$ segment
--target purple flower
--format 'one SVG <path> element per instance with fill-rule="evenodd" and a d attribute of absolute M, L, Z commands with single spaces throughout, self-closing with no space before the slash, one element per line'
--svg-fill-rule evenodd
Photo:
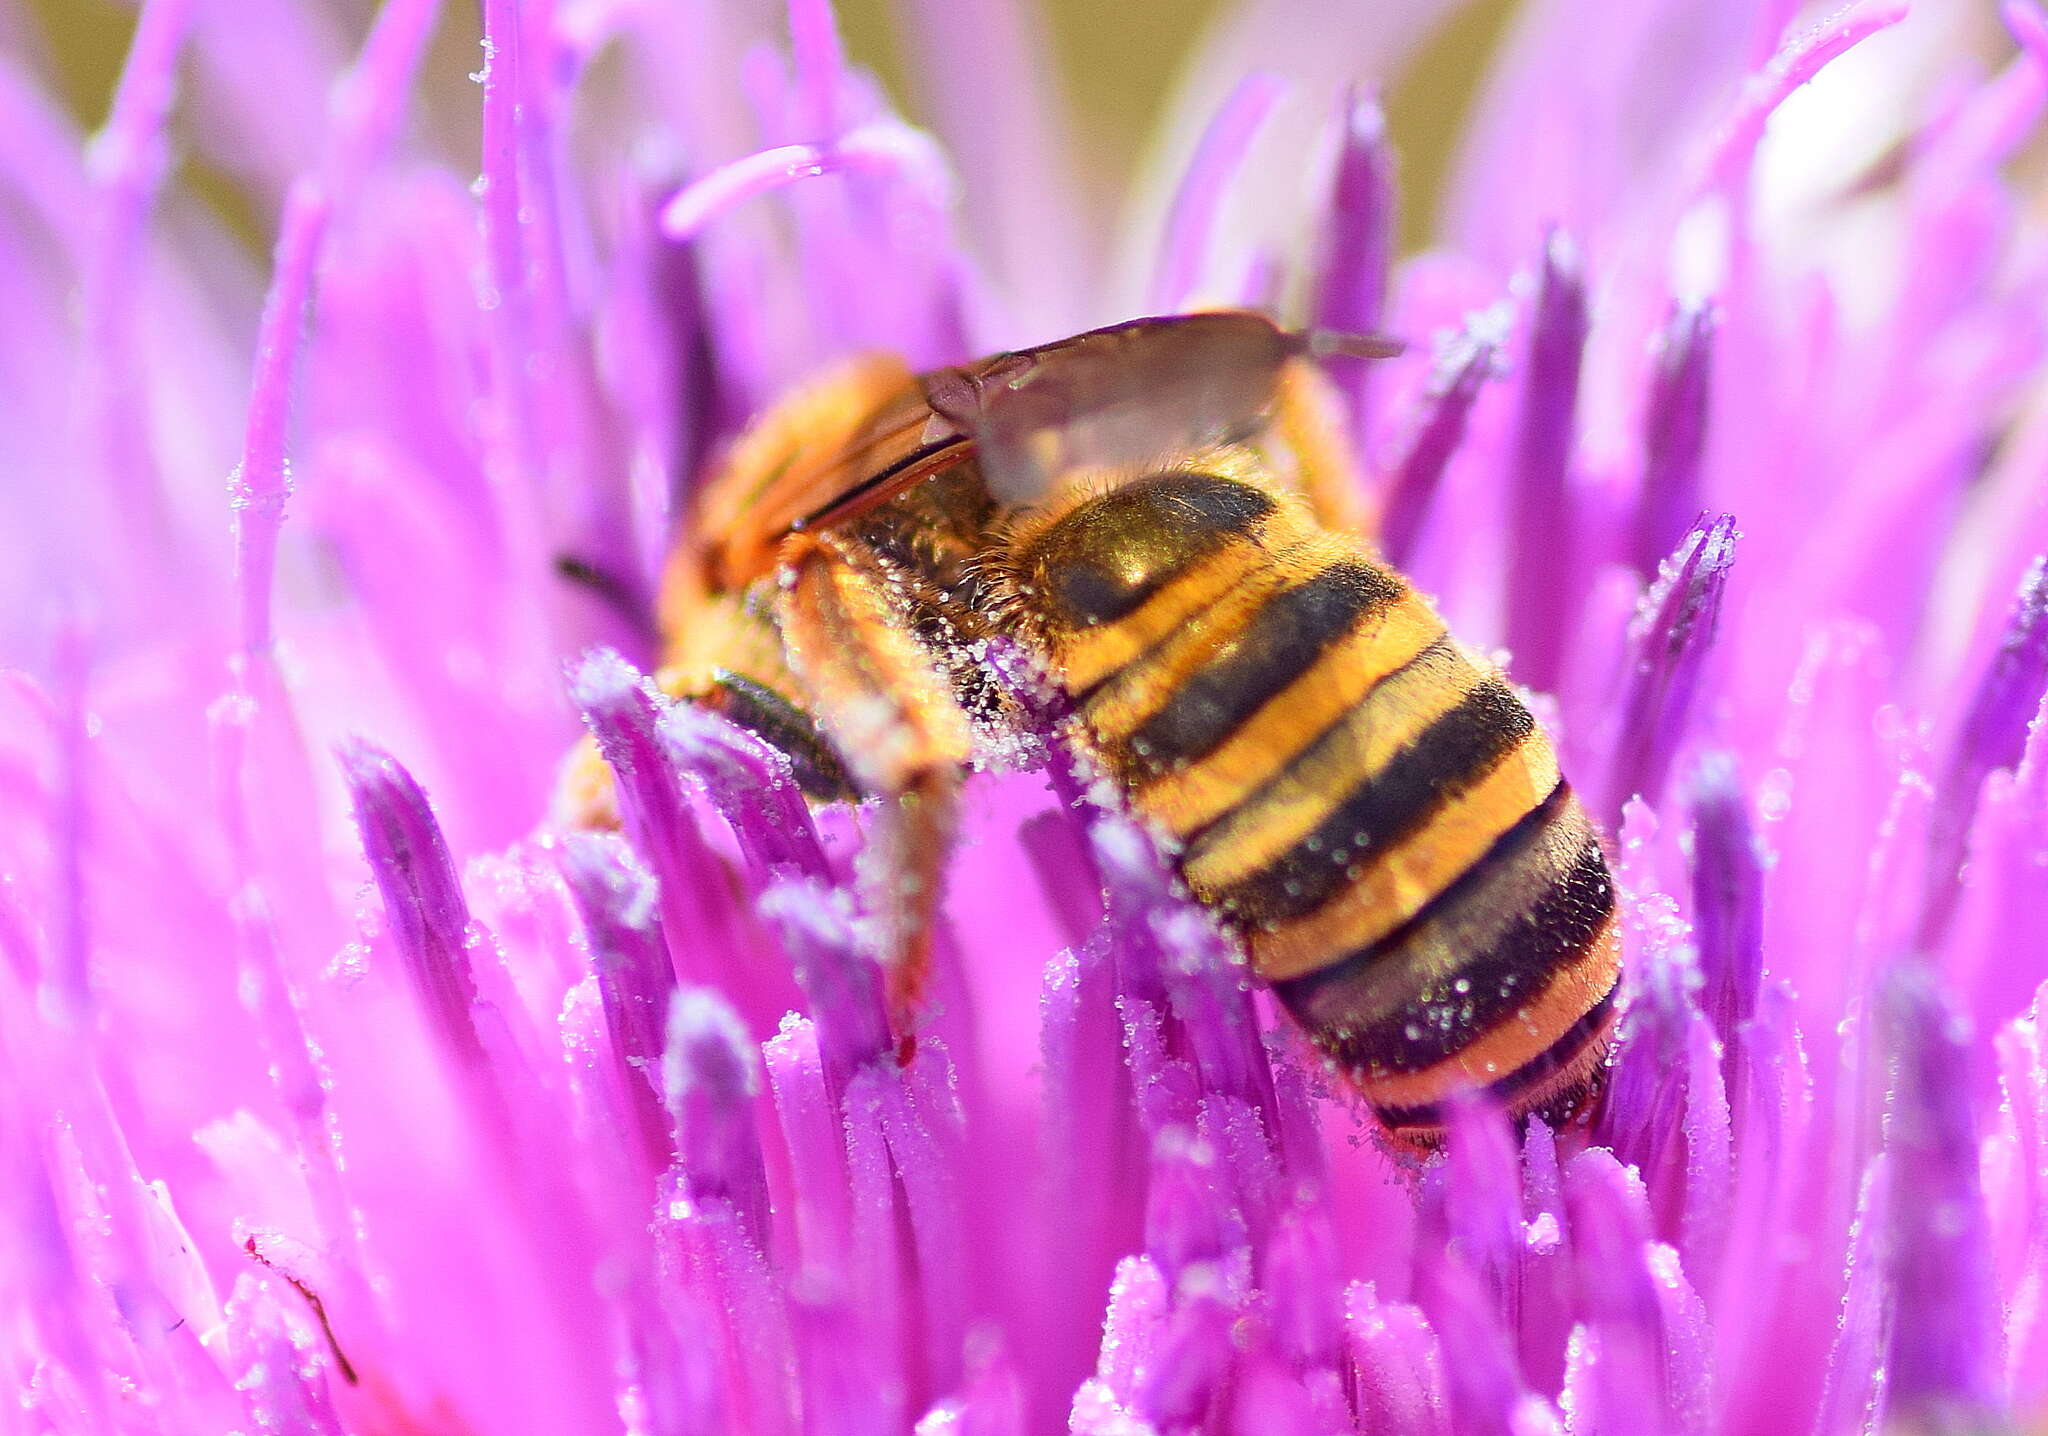
<path fill-rule="evenodd" d="M 1864 1 L 1808 22 L 1783 0 L 1531 0 L 1492 70 L 1425 251 L 1394 261 L 1394 146 L 1374 100 L 1446 7 L 1245 3 L 1190 72 L 1158 187 L 1120 235 L 1083 202 L 1030 9 L 993 0 L 908 5 L 934 128 L 912 128 L 844 58 L 827 0 L 761 7 L 484 0 L 479 167 L 429 37 L 469 12 L 388 0 L 359 34 L 323 6 L 146 1 L 104 126 L 76 134 L 21 61 L 0 69 L 0 763 L 0 1357 L 17 1390 L 0 1431 L 71 1433 L 1119 1433 L 1666 1434 L 2018 1430 L 2048 1419 L 2048 511 L 2048 247 L 2033 164 L 2048 96 L 2048 18 Z M 1333 364 L 1385 546 L 1475 647 L 1504 646 L 1613 843 L 1627 953 L 1622 1034 L 1589 1132 L 1457 1105 L 1441 1157 L 1400 1158 L 1248 973 L 1147 832 L 1081 778 L 1051 705 L 999 644 L 986 665 L 1027 717 L 966 786 L 917 1041 L 895 1040 L 860 861 L 873 814 L 804 801 L 790 757 L 657 686 L 654 596 L 675 520 L 739 426 L 830 359 L 881 348 L 924 368 L 1165 307 L 1274 302 L 1303 323 L 1405 336 L 1400 359 Z M 617 832 L 571 831 L 549 815 L 565 759 L 587 733 L 607 764 Z M 224 173 L 276 240 L 265 279 L 191 182 L 190 157 Z"/>

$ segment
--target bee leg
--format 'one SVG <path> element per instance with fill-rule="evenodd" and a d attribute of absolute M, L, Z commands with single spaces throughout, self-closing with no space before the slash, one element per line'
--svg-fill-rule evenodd
<path fill-rule="evenodd" d="M 760 736 L 790 758 L 794 777 L 808 798 L 822 802 L 855 797 L 842 764 L 793 697 L 801 690 L 790 672 L 766 602 L 751 594 L 696 595 L 671 611 L 663 664 L 653 676 L 658 687 L 670 697 L 702 705 Z M 549 816 L 556 826 L 572 830 L 617 828 L 619 820 L 613 775 L 591 736 L 586 733 L 563 760 Z"/>
<path fill-rule="evenodd" d="M 959 787 L 970 750 L 969 722 L 932 658 L 912 633 L 909 599 L 893 575 L 857 548 L 829 534 L 788 539 L 778 562 L 784 577 L 776 616 L 792 671 L 859 788 L 881 798 L 881 817 L 861 863 L 860 876 L 880 932 L 893 1014 L 904 1036 L 925 986 L 943 866 L 956 825 Z"/>
<path fill-rule="evenodd" d="M 1310 359 L 1296 358 L 1286 361 L 1277 384 L 1267 435 L 1278 442 L 1269 456 L 1283 473 L 1290 469 L 1294 488 L 1308 503 L 1322 525 L 1371 539 L 1379 526 L 1363 482 L 1363 473 L 1342 399 L 1328 375 Z"/>

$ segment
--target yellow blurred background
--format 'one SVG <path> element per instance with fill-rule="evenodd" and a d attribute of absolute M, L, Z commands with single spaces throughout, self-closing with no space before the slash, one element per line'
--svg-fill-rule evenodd
<path fill-rule="evenodd" d="M 1088 139 L 1082 160 L 1098 183 L 1114 189 L 1131 175 L 1174 82 L 1207 27 L 1228 7 L 1225 0 L 1037 0 L 1079 135 Z M 1518 0 L 1470 0 L 1438 28 L 1384 97 L 1390 133 L 1401 159 L 1403 247 L 1413 249 L 1425 239 L 1428 217 L 1478 81 L 1506 29 Z M 27 11 L 39 28 L 48 69 L 66 104 L 83 125 L 101 121 L 135 20 L 135 8 L 122 0 L 26 0 Z M 842 0 L 838 7 L 848 48 L 855 61 L 880 73 L 906 115 L 919 117 L 919 88 L 906 69 L 890 0 Z M 267 223 L 247 210 L 231 181 L 195 165 L 184 179 L 255 246 L 265 243 Z M 472 67 L 478 27 L 476 4 L 446 4 L 437 48 Z M 375 6 L 358 0 L 364 23 Z"/>

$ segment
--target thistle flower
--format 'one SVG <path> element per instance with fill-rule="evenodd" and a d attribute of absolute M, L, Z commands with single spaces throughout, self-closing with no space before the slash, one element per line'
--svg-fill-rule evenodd
<path fill-rule="evenodd" d="M 1076 195 L 1025 9 L 916 5 L 936 132 L 913 129 L 844 58 L 828 8 L 484 2 L 480 167 L 416 110 L 435 0 L 387 0 L 361 35 L 320 7 L 147 0 L 101 130 L 75 134 L 21 63 L 0 61 L 0 543 L 0 760 L 10 820 L 0 826 L 0 1356 L 19 1390 L 0 1427 L 25 1432 L 1272 1433 L 1754 1433 L 2013 1429 L 2048 1416 L 2048 1070 L 2037 987 L 2048 974 L 2048 367 L 2042 223 L 2025 156 L 2048 102 L 2048 23 L 2029 1 L 1855 5 L 1816 20 L 1777 0 L 1531 1 L 1486 88 L 1429 249 L 1392 265 L 1393 152 L 1371 97 L 1442 7 L 1245 6 L 1198 65 L 1124 273 Z M 1341 382 L 1386 546 L 1474 643 L 1505 645 L 1616 842 L 1629 957 L 1623 1030 L 1592 1131 L 1559 1133 L 1468 1103 L 1430 1164 L 1390 1156 L 1136 824 L 1080 779 L 1050 711 L 974 776 L 937 931 L 929 1028 L 896 1050 L 857 868 L 864 815 L 804 802 L 787 756 L 654 688 L 650 596 L 677 514 L 725 439 L 824 360 L 877 347 L 929 366 L 1166 306 L 1275 300 L 1316 323 L 1407 335 L 1408 354 Z M 561 757 L 588 725 L 617 778 L 620 832 L 566 834 L 543 819 Z M 277 222 L 267 278 L 248 265 L 175 165 L 174 134 Z M 1035 713 L 1027 675 L 988 661 Z"/>

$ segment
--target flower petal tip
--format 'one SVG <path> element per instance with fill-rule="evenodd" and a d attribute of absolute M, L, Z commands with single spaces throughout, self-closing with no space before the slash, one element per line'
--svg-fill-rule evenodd
<path fill-rule="evenodd" d="M 342 744 L 337 754 L 350 795 L 363 848 L 413 985 L 436 1029 L 453 1050 L 469 1060 L 483 1056 L 472 1017 L 477 995 L 469 961 L 470 915 L 450 853 L 424 790 L 393 756 L 358 738 Z"/>
<path fill-rule="evenodd" d="M 772 884 L 759 901 L 759 911 L 781 939 L 817 1023 L 820 1048 L 828 1069 L 840 1082 L 893 1049 L 881 967 L 863 940 L 850 899 L 844 891 L 810 879 L 784 879 Z"/>

